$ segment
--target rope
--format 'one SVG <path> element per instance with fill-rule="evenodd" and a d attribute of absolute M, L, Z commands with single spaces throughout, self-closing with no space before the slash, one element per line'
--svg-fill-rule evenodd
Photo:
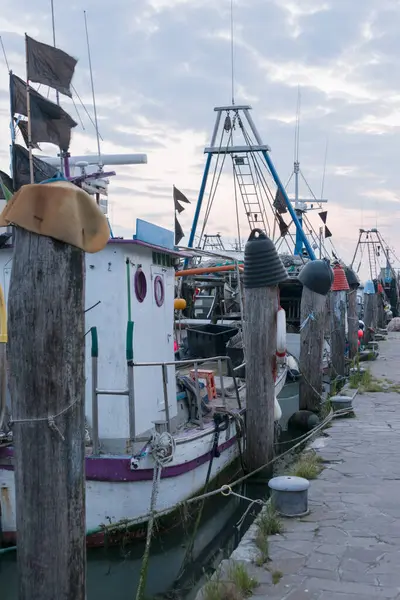
<path fill-rule="evenodd" d="M 153 481 L 150 505 L 150 514 L 147 526 L 147 530 L 146 541 L 141 568 L 138 587 L 136 594 L 136 600 L 143 600 L 145 592 L 151 543 L 157 511 L 156 506 L 161 479 L 162 468 L 167 464 L 172 461 L 176 447 L 174 437 L 168 432 L 164 432 L 160 434 L 158 432 L 154 432 L 150 441 L 151 452 L 156 464 L 153 473 Z"/>
<path fill-rule="evenodd" d="M 74 407 L 80 399 L 79 395 L 75 400 L 66 407 L 59 412 L 54 415 L 49 415 L 45 417 L 32 418 L 14 419 L 9 420 L 9 426 L 11 427 L 15 424 L 20 424 L 42 422 L 47 422 L 50 429 L 55 432 L 61 437 L 62 441 L 65 441 L 65 438 L 55 423 L 55 419 L 61 416 Z"/>

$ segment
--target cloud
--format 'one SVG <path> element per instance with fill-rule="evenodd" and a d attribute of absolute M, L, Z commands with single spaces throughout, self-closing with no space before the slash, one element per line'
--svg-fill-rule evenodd
<path fill-rule="evenodd" d="M 359 227 L 378 225 L 395 245 L 397 238 L 397 206 L 400 183 L 398 167 L 400 84 L 400 13 L 398 0 L 365 0 L 361 3 L 342 0 L 234 0 L 234 90 L 236 103 L 250 103 L 261 138 L 272 147 L 271 157 L 283 181 L 287 181 L 293 169 L 294 137 L 298 85 L 301 90 L 300 162 L 303 175 L 316 196 L 321 194 L 326 144 L 329 140 L 323 196 L 328 198 L 328 224 L 336 247 L 348 260 L 354 251 Z M 132 233 L 136 217 L 152 218 L 161 225 L 173 227 L 172 184 L 180 188 L 192 201 L 181 216 L 182 225 L 188 236 L 205 163 L 203 148 L 209 144 L 216 115 L 212 108 L 231 102 L 230 2 L 210 0 L 138 0 L 130 4 L 123 0 L 114 0 L 111 5 L 103 0 L 74 0 L 70 4 L 55 3 L 56 44 L 79 59 L 73 86 L 93 119 L 93 107 L 82 9 L 87 11 L 101 143 L 103 153 L 148 153 L 148 164 L 120 167 L 109 188 L 110 212 L 115 232 Z M 24 78 L 24 32 L 52 44 L 51 17 L 47 0 L 16 0 L 3 0 L 0 30 L 11 68 Z M 231 163 L 228 159 L 212 204 L 207 232 L 221 231 L 230 240 L 238 236 Z M 63 97 L 63 105 L 79 123 L 73 135 L 72 154 L 97 153 L 96 137 L 92 123 L 75 94 L 75 105 Z M 9 110 L 7 69 L 4 65 L 0 72 L 0 168 L 8 169 Z M 249 233 L 244 209 L 239 201 L 240 235 L 245 240 Z M 301 179 L 300 196 L 310 195 L 305 182 Z M 319 218 L 312 212 L 309 219 L 319 228 Z M 46 147 L 44 153 L 57 151 Z M 291 181 L 289 192 L 295 192 Z M 210 197 L 207 192 L 204 209 Z"/>

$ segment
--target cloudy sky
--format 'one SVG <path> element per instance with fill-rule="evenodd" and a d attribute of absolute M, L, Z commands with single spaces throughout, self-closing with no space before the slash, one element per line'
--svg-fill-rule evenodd
<path fill-rule="evenodd" d="M 334 235 L 334 245 L 347 261 L 355 248 L 359 227 L 379 227 L 384 237 L 400 255 L 398 219 L 400 215 L 400 177 L 398 149 L 400 140 L 400 0 L 234 0 L 235 76 L 236 103 L 249 103 L 253 108 L 253 116 L 282 179 L 286 182 L 293 168 L 294 133 L 298 85 L 301 91 L 300 163 L 303 172 L 315 194 L 320 194 L 326 144 L 329 139 L 324 195 L 329 201 L 328 224 Z M 87 12 L 103 153 L 146 152 L 149 164 L 120 168 L 110 187 L 110 213 L 116 234 L 131 235 L 137 216 L 171 228 L 173 223 L 172 184 L 181 189 L 193 203 L 181 217 L 183 228 L 188 234 L 205 160 L 202 149 L 210 141 L 215 115 L 212 108 L 231 102 L 230 35 L 230 0 L 68 0 L 54 0 L 57 44 L 79 60 L 73 83 L 89 113 L 93 114 L 83 15 L 84 8 Z M 11 69 L 24 78 L 24 33 L 52 44 L 50 0 L 1 0 L 0 30 Z M 232 178 L 226 172 L 209 221 L 208 232 L 234 238 L 235 226 Z M 9 110 L 7 68 L 0 55 L 0 167 L 8 171 Z M 82 124 L 74 130 L 71 153 L 96 153 L 94 129 L 76 98 Z M 62 105 L 78 120 L 74 107 L 67 102 Z M 242 235 L 248 231 L 242 218 Z"/>

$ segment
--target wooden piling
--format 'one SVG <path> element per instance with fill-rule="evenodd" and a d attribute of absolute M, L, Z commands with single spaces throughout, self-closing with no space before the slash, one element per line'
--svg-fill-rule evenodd
<path fill-rule="evenodd" d="M 385 312 L 384 307 L 384 302 L 383 297 L 381 293 L 377 293 L 377 327 L 382 329 L 386 328 L 387 325 Z"/>
<path fill-rule="evenodd" d="M 348 330 L 349 354 L 349 359 L 354 359 L 358 352 L 358 338 L 359 320 L 357 312 L 357 288 L 352 287 L 347 294 L 348 314 L 347 312 Z"/>
<path fill-rule="evenodd" d="M 365 323 L 364 332 L 364 344 L 367 344 L 372 341 L 373 337 L 372 329 L 373 331 L 376 325 L 375 320 L 376 314 L 377 294 L 364 294 L 364 325 Z"/>
<path fill-rule="evenodd" d="M 8 361 L 14 437 L 17 533 L 18 539 L 19 600 L 52 600 L 59 598 L 65 600 L 85 600 L 85 569 L 86 559 L 85 536 L 84 430 L 85 424 L 84 397 L 84 255 L 78 248 L 15 227 L 15 246 L 8 300 Z"/>
<path fill-rule="evenodd" d="M 330 319 L 331 341 L 331 361 L 332 371 L 331 378 L 344 377 L 346 373 L 345 366 L 346 338 L 346 333 L 345 329 L 346 321 L 346 293 L 349 289 L 345 273 L 341 266 L 338 264 L 333 267 L 334 275 L 334 280 L 330 296 Z"/>
<path fill-rule="evenodd" d="M 250 469 L 259 468 L 273 458 L 274 450 L 274 411 L 275 389 L 274 373 L 276 372 L 276 353 L 277 333 L 276 328 L 278 305 L 278 287 L 249 288 L 245 288 L 246 324 L 244 329 L 246 354 L 246 401 L 247 455 L 247 464 Z"/>
<path fill-rule="evenodd" d="M 300 371 L 302 374 L 299 390 L 300 398 L 300 410 L 318 411 L 320 405 L 321 399 L 323 381 L 322 364 L 324 341 L 325 315 L 326 297 L 316 293 L 303 286 L 301 302 L 301 323 L 303 326 L 300 332 Z"/>

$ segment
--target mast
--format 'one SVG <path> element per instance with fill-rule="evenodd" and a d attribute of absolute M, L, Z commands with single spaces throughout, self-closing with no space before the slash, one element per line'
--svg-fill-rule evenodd
<path fill-rule="evenodd" d="M 28 47 L 27 34 L 25 34 L 25 41 L 26 63 L 26 86 L 27 108 L 28 130 L 28 145 L 29 159 L 30 179 L 30 183 L 33 184 L 34 182 L 33 158 L 32 151 L 32 132 L 31 117 L 30 96 L 28 76 Z"/>
<path fill-rule="evenodd" d="M 92 93 L 94 114 L 96 133 L 98 153 L 99 162 L 99 166 L 101 166 L 101 154 L 99 133 L 95 95 L 93 76 L 90 47 L 89 40 L 86 11 L 84 9 L 84 17 L 86 36 L 88 55 Z"/>
<path fill-rule="evenodd" d="M 60 162 L 61 172 L 68 178 L 70 174 L 69 166 L 68 161 L 68 153 L 64 153 L 60 147 Z M 53 44 L 54 48 L 56 48 L 55 20 L 54 4 L 54 0 L 51 0 L 51 10 L 52 22 Z M 56 88 L 56 101 L 57 105 L 60 105 L 59 91 Z"/>

